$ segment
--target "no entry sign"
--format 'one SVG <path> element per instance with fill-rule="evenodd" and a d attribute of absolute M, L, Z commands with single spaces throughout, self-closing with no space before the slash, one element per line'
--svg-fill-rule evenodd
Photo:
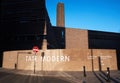
<path fill-rule="evenodd" d="M 39 50 L 38 46 L 34 46 L 33 48 L 33 52 L 37 53 Z"/>

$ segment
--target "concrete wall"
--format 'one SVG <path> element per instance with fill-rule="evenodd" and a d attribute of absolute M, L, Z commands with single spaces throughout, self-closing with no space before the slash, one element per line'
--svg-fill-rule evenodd
<path fill-rule="evenodd" d="M 88 49 L 88 31 L 87 30 L 73 29 L 68 28 L 70 29 L 66 28 L 66 38 L 65 36 L 66 40 L 66 49 L 71 49 L 75 48 L 78 49 L 76 48 L 80 49 L 83 48 L 84 49 Z"/>
<path fill-rule="evenodd" d="M 86 66 L 86 70 L 89 71 L 95 70 L 95 71 L 100 69 L 99 60 L 98 58 L 100 55 L 101 59 L 101 68 L 102 70 L 106 70 L 107 67 L 110 67 L 111 70 L 117 70 L 116 53 L 116 51 L 114 50 L 107 50 L 87 49 L 63 49 L 65 50 L 59 49 L 55 49 L 57 50 L 46 50 L 45 54 L 44 55 L 44 59 L 41 58 L 41 53 L 42 53 L 41 49 L 34 57 L 34 52 L 33 54 L 32 50 L 20 51 L 10 51 L 4 52 L 3 63 L 3 68 L 15 69 L 15 64 L 17 64 L 17 69 L 24 70 L 34 70 L 34 68 L 39 71 L 43 70 L 48 71 L 81 71 L 83 70 L 83 66 Z M 32 54 L 28 54 L 28 52 L 32 52 Z M 34 63 L 35 64 L 35 68 L 34 65 Z M 34 62 L 35 59 L 35 63 Z"/>

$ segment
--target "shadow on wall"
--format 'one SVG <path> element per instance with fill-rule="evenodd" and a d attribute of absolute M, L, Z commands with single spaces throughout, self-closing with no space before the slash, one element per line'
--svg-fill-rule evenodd
<path fill-rule="evenodd" d="M 0 14 L 2 18 L 1 17 L 1 22 L 0 39 L 0 68 L 2 65 L 2 61 L 3 53 L 4 51 L 21 50 L 30 50 L 34 47 L 32 46 L 38 46 L 40 50 L 42 47 L 42 42 L 44 38 L 48 38 L 49 49 L 50 48 L 65 48 L 64 43 L 59 43 L 62 42 L 63 42 L 65 37 L 61 38 L 61 32 L 65 33 L 63 32 L 65 31 L 60 29 L 60 33 L 57 29 L 55 30 L 50 29 L 52 28 L 50 21 L 45 5 L 45 0 L 34 1 L 23 1 L 21 4 L 21 1 L 17 1 L 17 4 L 16 1 L 6 1 L 2 0 L 2 4 L 6 4 L 8 5 L 0 5 L 2 6 L 1 10 L 1 14 Z M 47 22 L 47 30 L 51 30 L 46 32 L 50 32 L 45 35 L 44 35 L 45 21 Z M 60 39 L 55 38 L 53 38 L 57 36 Z M 12 4 L 8 4 L 9 3 L 14 3 Z M 21 5 L 23 6 L 18 6 Z M 55 31 L 55 35 L 54 33 Z M 48 35 L 48 37 L 46 36 Z M 27 4 L 29 5 L 26 5 Z M 59 32 L 56 32 L 57 31 Z"/>
<path fill-rule="evenodd" d="M 65 34 L 66 34 L 65 31 L 65 27 L 51 27 L 53 28 L 48 28 L 47 32 L 48 30 L 47 34 L 48 32 L 47 39 L 47 45 L 48 49 L 65 49 L 66 47 L 65 39 L 66 41 Z"/>
<path fill-rule="evenodd" d="M 1 54 L 5 51 L 20 50 L 32 50 L 33 46 L 38 46 L 40 50 L 42 47 L 43 39 L 46 38 L 47 40 L 47 48 L 50 49 L 65 49 L 65 28 L 61 27 L 57 27 L 47 26 L 50 27 L 46 29 L 48 29 L 47 35 L 33 34 L 31 34 L 27 35 L 29 34 L 21 35 L 23 34 L 19 35 L 15 34 L 17 35 L 6 35 L 2 36 L 4 35 L 1 36 L 2 40 L 1 38 L 0 48 L 1 52 L 0 50 L 0 68 L 2 65 L 2 58 L 3 54 Z"/>
<path fill-rule="evenodd" d="M 92 49 L 116 49 L 117 53 L 116 51 L 117 55 L 117 60 L 118 68 L 120 71 L 120 64 L 119 66 L 120 62 L 120 33 L 105 32 L 101 31 L 96 31 L 88 30 L 88 38 L 89 48 Z M 101 65 L 98 66 L 101 67 Z M 100 58 L 99 59 L 100 61 Z"/>
<path fill-rule="evenodd" d="M 0 52 L 0 67 L 2 67 L 2 60 L 3 56 L 1 55 L 3 55 L 1 51 Z"/>
<path fill-rule="evenodd" d="M 117 58 L 117 64 L 120 64 L 120 49 L 118 49 L 116 50 Z M 120 70 L 120 65 L 118 65 L 118 69 Z"/>
<path fill-rule="evenodd" d="M 11 34 L 7 34 L 3 33 L 5 34 L 0 34 L 0 43 L 1 41 L 0 46 L 0 68 L 2 66 L 2 62 L 3 52 L 6 51 L 22 50 L 32 50 L 33 46 L 38 46 L 40 50 L 42 46 L 42 42 L 44 37 L 43 33 L 43 29 L 41 26 L 42 29 L 40 33 L 42 34 L 36 34 L 38 33 L 34 34 L 36 33 L 24 34 L 20 33 L 22 34 L 15 34 L 17 33 Z M 44 24 L 43 22 L 43 26 L 44 28 Z"/>
<path fill-rule="evenodd" d="M 88 38 L 89 42 L 88 40 L 89 44 L 89 48 L 94 49 L 120 49 L 120 42 L 119 44 L 120 40 L 120 33 L 112 33 L 108 32 L 96 31 L 92 31 L 88 30 Z"/>

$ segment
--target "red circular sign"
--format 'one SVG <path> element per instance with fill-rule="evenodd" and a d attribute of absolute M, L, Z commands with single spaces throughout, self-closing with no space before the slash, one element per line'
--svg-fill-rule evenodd
<path fill-rule="evenodd" d="M 36 46 L 33 47 L 33 52 L 37 53 L 39 50 L 40 49 Z"/>

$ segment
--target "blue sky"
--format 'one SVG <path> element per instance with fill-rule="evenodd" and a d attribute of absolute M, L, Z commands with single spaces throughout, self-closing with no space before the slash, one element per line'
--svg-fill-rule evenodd
<path fill-rule="evenodd" d="M 71 28 L 77 28 L 81 29 L 96 30 L 100 31 L 115 32 L 120 33 L 120 0 L 46 0 L 46 4 L 48 12 L 51 22 L 53 26 L 56 26 L 56 7 L 58 2 L 63 2 L 65 6 L 65 26 Z"/>

